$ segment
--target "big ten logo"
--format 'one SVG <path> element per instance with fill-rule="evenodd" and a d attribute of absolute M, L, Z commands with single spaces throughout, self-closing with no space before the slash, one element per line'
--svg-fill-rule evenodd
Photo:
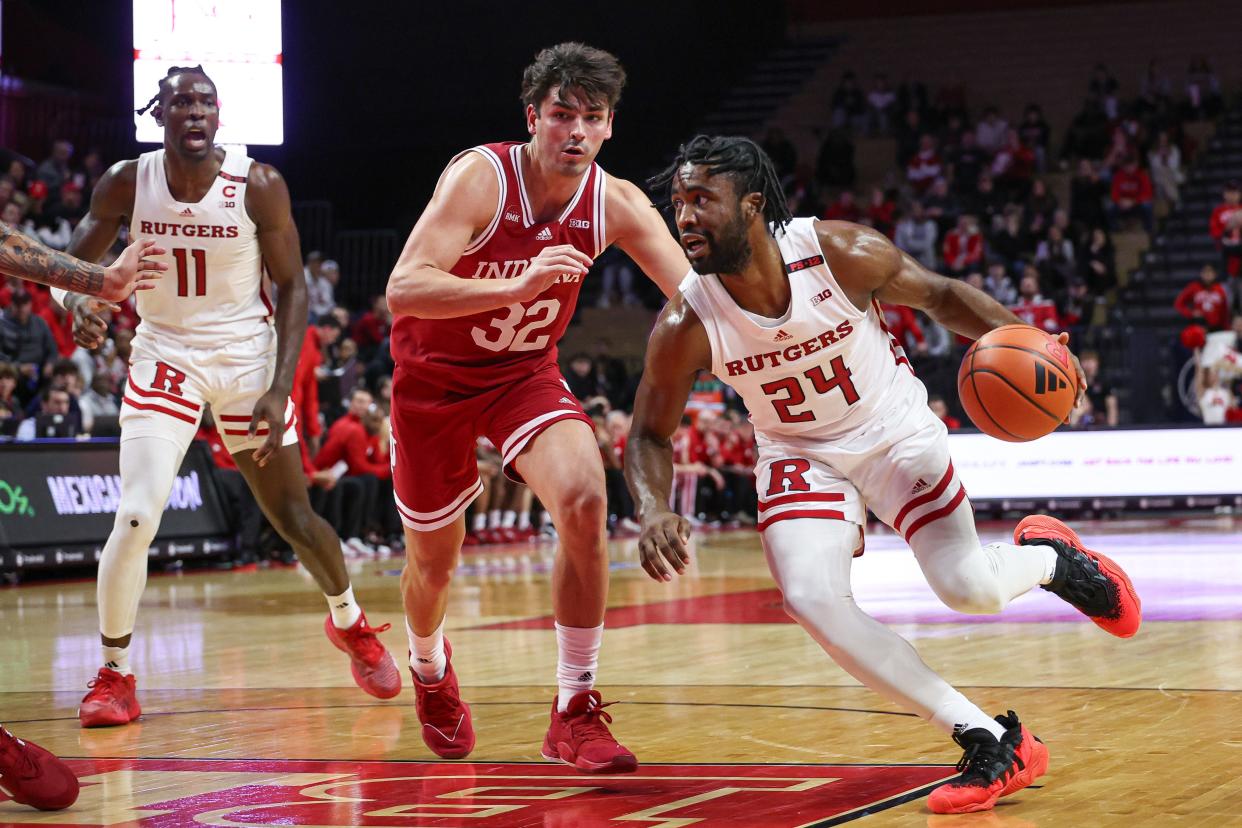
<path fill-rule="evenodd" d="M 588 778 L 551 765 L 375 763 L 345 774 L 346 763 L 266 761 L 251 763 L 167 760 L 75 760 L 73 764 L 83 783 L 78 809 L 83 815 L 102 814 L 101 824 L 161 825 L 166 824 L 396 827 L 434 824 L 443 828 L 498 828 L 515 825 L 570 826 L 635 822 L 659 828 L 737 826 L 739 814 L 764 814 L 764 826 L 787 828 L 858 811 L 881 801 L 920 795 L 928 785 L 953 776 L 953 768 L 928 766 L 644 765 L 637 774 Z M 34 822 L 39 815 L 14 812 L 15 823 Z M 91 765 L 109 767 L 107 772 L 90 774 Z M 179 799 L 167 799 L 170 789 L 178 792 Z M 131 795 L 117 796 L 121 786 Z"/>

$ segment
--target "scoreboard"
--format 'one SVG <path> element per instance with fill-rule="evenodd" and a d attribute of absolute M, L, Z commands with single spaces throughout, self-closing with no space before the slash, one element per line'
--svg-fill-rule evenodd
<path fill-rule="evenodd" d="M 220 125 L 216 144 L 278 145 L 283 143 L 281 0 L 134 0 L 134 110 L 143 107 L 158 90 L 158 83 L 172 66 L 201 65 L 216 84 L 220 109 Z M 159 143 L 163 140 L 162 130 L 149 113 L 135 116 L 136 139 L 140 142 Z"/>

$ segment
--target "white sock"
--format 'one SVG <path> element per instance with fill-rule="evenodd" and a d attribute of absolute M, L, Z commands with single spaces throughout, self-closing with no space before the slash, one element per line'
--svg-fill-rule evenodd
<path fill-rule="evenodd" d="M 542 511 L 540 522 L 541 526 L 548 526 L 552 525 L 552 518 L 551 513 L 547 511 Z"/>
<path fill-rule="evenodd" d="M 497 509 L 489 511 L 488 527 L 494 529 L 499 528 L 501 519 L 501 510 Z"/>
<path fill-rule="evenodd" d="M 1055 549 L 1050 546 L 1042 545 L 1034 545 L 1030 548 L 1041 550 L 1044 552 L 1045 566 L 1045 572 L 1039 583 L 1042 585 L 1048 585 L 1053 579 L 1059 557 Z"/>
<path fill-rule="evenodd" d="M 362 611 L 354 596 L 352 585 L 345 592 L 335 596 L 325 595 L 332 617 L 334 626 L 340 629 L 347 629 L 353 626 L 362 615 Z"/>
<path fill-rule="evenodd" d="M 104 666 L 122 675 L 130 675 L 132 672 L 129 660 L 129 647 L 113 647 L 104 645 L 102 648 Z"/>
<path fill-rule="evenodd" d="M 598 667 L 598 655 L 602 639 L 604 624 L 591 628 L 566 627 L 555 623 L 558 651 L 557 681 L 558 685 L 558 710 L 563 713 L 574 695 L 593 688 Z"/>
<path fill-rule="evenodd" d="M 517 528 L 520 530 L 526 530 L 530 528 L 531 524 L 529 511 L 523 511 L 518 515 L 517 524 Z"/>
<path fill-rule="evenodd" d="M 971 729 L 982 728 L 992 733 L 999 741 L 1006 730 L 993 718 L 989 717 L 958 691 L 953 691 L 953 697 L 946 699 L 934 713 L 930 720 L 933 725 L 945 730 L 949 730 L 954 733 L 961 733 Z"/>
<path fill-rule="evenodd" d="M 501 525 L 502 528 L 512 528 L 516 523 L 517 516 L 515 511 L 511 510 L 508 510 L 503 513 Z"/>
<path fill-rule="evenodd" d="M 407 618 L 406 629 L 411 653 L 410 665 L 420 680 L 428 684 L 439 682 L 444 676 L 448 665 L 444 646 L 443 621 L 431 635 L 425 637 L 419 636 L 411 629 Z"/>
<path fill-rule="evenodd" d="M 472 524 L 473 531 L 478 532 L 487 528 L 487 514 L 481 511 L 474 514 Z"/>

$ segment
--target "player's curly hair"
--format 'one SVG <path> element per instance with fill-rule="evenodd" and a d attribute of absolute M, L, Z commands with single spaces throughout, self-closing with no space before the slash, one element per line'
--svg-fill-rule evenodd
<path fill-rule="evenodd" d="M 559 87 L 562 96 L 569 89 L 579 89 L 592 105 L 606 104 L 611 111 L 616 108 L 626 81 L 626 73 L 618 59 L 612 53 L 578 42 L 564 42 L 540 51 L 533 62 L 524 70 L 521 88 L 522 103 L 538 108 L 552 87 Z"/>
<path fill-rule="evenodd" d="M 158 90 L 145 106 L 136 110 L 136 114 L 141 115 L 147 113 L 155 104 L 159 103 L 163 95 L 170 90 L 170 79 L 178 74 L 189 73 L 200 75 L 215 87 L 215 83 L 207 74 L 201 64 L 193 66 L 173 66 L 169 68 L 165 76 L 160 80 Z"/>
<path fill-rule="evenodd" d="M 677 154 L 670 166 L 648 180 L 648 186 L 666 200 L 677 171 L 686 164 L 707 166 L 709 175 L 728 175 L 734 180 L 739 196 L 755 192 L 760 193 L 764 199 L 762 211 L 770 233 L 774 227 L 783 228 L 792 218 L 780 180 L 769 157 L 759 145 L 745 137 L 699 135 L 679 147 Z"/>

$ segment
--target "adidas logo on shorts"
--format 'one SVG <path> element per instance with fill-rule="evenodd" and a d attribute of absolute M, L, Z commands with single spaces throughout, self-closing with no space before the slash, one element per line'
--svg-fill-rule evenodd
<path fill-rule="evenodd" d="M 789 340 L 793 338 L 792 335 L 786 332 L 782 329 L 778 329 L 778 331 L 774 339 L 775 342 L 781 342 Z"/>
<path fill-rule="evenodd" d="M 552 233 L 549 227 L 545 227 L 535 236 L 536 240 L 552 240 Z"/>
<path fill-rule="evenodd" d="M 919 478 L 914 485 L 911 492 L 912 495 L 916 495 L 929 488 L 929 484 L 923 479 Z"/>

